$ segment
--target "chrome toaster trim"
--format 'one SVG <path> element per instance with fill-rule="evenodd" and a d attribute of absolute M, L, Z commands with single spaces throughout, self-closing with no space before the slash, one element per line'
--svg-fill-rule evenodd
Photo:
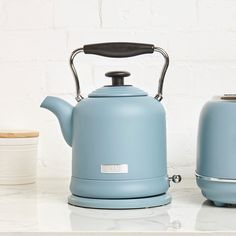
<path fill-rule="evenodd" d="M 196 178 L 203 179 L 209 181 L 215 182 L 230 183 L 236 183 L 236 179 L 229 179 L 223 178 L 209 177 L 201 175 L 200 175 L 195 172 L 195 174 Z"/>

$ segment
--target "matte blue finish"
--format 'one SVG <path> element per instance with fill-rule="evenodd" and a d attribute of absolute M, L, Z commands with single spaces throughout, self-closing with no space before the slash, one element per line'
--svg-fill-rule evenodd
<path fill-rule="evenodd" d="M 202 190 L 202 194 L 208 199 L 212 201 L 215 205 L 221 207 L 226 205 L 224 204 L 236 204 L 236 184 L 234 183 L 225 183 L 210 181 L 203 179 L 198 179 L 197 177 L 197 183 L 201 190 Z"/>
<path fill-rule="evenodd" d="M 147 96 L 147 93 L 140 89 L 133 86 L 127 85 L 125 86 L 105 86 L 97 89 L 88 95 L 90 97 L 122 97 L 139 96 Z"/>
<path fill-rule="evenodd" d="M 45 108 L 49 110 L 54 113 L 57 117 L 59 121 L 63 136 L 65 140 L 69 146 L 72 146 L 72 130 L 71 123 L 73 108 L 73 106 L 67 102 L 59 98 L 49 96 L 45 98 L 41 105 L 42 108 Z"/>
<path fill-rule="evenodd" d="M 143 208 L 160 206 L 168 204 L 171 202 L 171 196 L 167 193 L 168 194 L 163 194 L 161 195 L 144 198 L 124 199 L 101 199 L 85 198 L 72 195 L 68 198 L 68 203 L 75 206 L 86 207 L 90 208 L 111 209 L 128 209 Z"/>
<path fill-rule="evenodd" d="M 49 109 L 58 117 L 64 137 L 69 145 L 72 145 L 72 177 L 70 187 L 72 194 L 83 197 L 104 199 L 108 198 L 119 199 L 148 197 L 163 194 L 169 189 L 169 182 L 167 174 L 166 151 L 166 133 L 165 112 L 161 103 L 155 99 L 149 96 L 143 91 L 132 86 L 120 86 L 115 88 L 108 86 L 99 89 L 90 94 L 88 98 L 82 100 L 73 108 L 62 100 L 51 97 L 46 98 L 41 106 Z M 120 164 L 124 164 L 128 165 L 128 173 L 101 173 L 101 165 L 105 164 L 115 165 Z M 156 205 L 161 205 L 157 201 Z"/>
<path fill-rule="evenodd" d="M 112 180 L 154 178 L 167 175 L 166 151 L 165 112 L 162 104 L 153 98 L 146 96 L 140 97 L 90 98 L 85 99 L 78 103 L 74 109 L 73 118 L 73 152 L 72 175 L 78 178 L 102 180 Z M 101 164 L 129 164 L 129 174 L 102 174 L 100 171 Z"/>
<path fill-rule="evenodd" d="M 168 190 L 169 186 L 168 179 L 167 177 L 162 177 L 150 179 L 126 180 L 119 181 L 115 180 L 114 181 L 104 180 L 94 180 L 84 179 L 72 177 L 71 181 L 71 185 L 70 187 L 73 194 L 78 196 L 92 198 L 108 198 L 112 199 L 123 198 L 131 198 L 129 197 L 135 198 L 153 196 L 158 194 L 156 193 L 164 193 Z"/>
<path fill-rule="evenodd" d="M 79 185 L 80 195 L 86 192 L 86 196 L 109 198 L 112 193 L 114 198 L 126 198 L 150 196 L 164 193 L 168 190 L 168 185 L 166 157 L 165 122 L 165 113 L 161 103 L 152 98 L 143 95 L 142 97 L 90 98 L 83 100 L 75 106 L 73 117 L 73 148 L 72 175 L 71 190 L 73 194 L 78 195 L 76 184 L 74 183 L 75 179 L 87 179 L 95 181 L 87 181 L 87 185 Z M 125 174 L 106 174 L 100 172 L 101 164 L 128 164 L 129 173 Z M 145 181 L 135 182 L 135 188 L 128 190 L 131 184 L 123 185 L 125 182 L 110 184 L 103 182 L 104 184 L 102 195 L 94 186 L 98 180 L 110 181 L 115 180 L 141 180 Z M 151 186 L 147 183 L 149 179 L 153 179 Z M 157 177 L 163 177 L 161 182 Z M 160 185 L 160 188 L 154 186 Z M 140 191 L 145 189 L 147 191 Z"/>
<path fill-rule="evenodd" d="M 232 179 L 236 179 L 236 127 L 235 123 L 236 119 L 236 102 L 228 101 L 211 101 L 206 104 L 203 108 L 200 118 L 199 125 L 198 141 L 197 156 L 197 168 L 196 172 L 201 175 L 205 176 L 221 178 Z"/>
<path fill-rule="evenodd" d="M 235 123 L 236 119 L 236 102 L 232 101 L 225 101 L 219 100 L 217 101 L 210 101 L 204 106 L 200 116 L 199 127 L 197 154 L 197 166 L 196 173 L 203 176 L 227 179 L 236 179 L 236 127 Z M 224 203 L 236 203 L 236 183 L 229 183 L 225 182 L 223 183 L 211 181 L 204 179 L 197 179 L 197 183 L 205 197 L 215 202 L 218 206 Z"/>

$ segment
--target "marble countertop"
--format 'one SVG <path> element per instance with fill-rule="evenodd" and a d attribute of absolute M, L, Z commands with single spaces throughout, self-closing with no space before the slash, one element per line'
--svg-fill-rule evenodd
<path fill-rule="evenodd" d="M 100 232 L 104 231 L 109 232 L 152 232 L 171 232 L 191 232 L 228 231 L 236 231 L 236 225 L 235 221 L 236 213 L 236 208 L 218 208 L 214 207 L 202 197 L 199 190 L 196 186 L 194 179 L 186 179 L 179 184 L 172 184 L 170 189 L 173 199 L 171 204 L 165 206 L 147 209 L 125 210 L 100 210 L 74 207 L 67 204 L 68 189 L 69 183 L 69 179 L 39 179 L 37 184 L 12 186 L 0 186 L 0 234 L 4 232 L 62 232 L 66 233 L 75 232 Z"/>

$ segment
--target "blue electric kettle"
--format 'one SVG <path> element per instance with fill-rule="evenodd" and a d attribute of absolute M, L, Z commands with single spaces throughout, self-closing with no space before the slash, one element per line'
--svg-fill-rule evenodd
<path fill-rule="evenodd" d="M 72 147 L 72 175 L 70 189 L 72 193 L 68 201 L 71 205 L 94 208 L 106 208 L 117 209 L 150 207 L 164 205 L 171 201 L 171 197 L 167 192 L 170 180 L 178 183 L 182 178 L 178 175 L 169 178 L 167 174 L 166 143 L 166 128 L 165 111 L 161 103 L 163 83 L 169 61 L 167 53 L 161 48 L 148 44 L 114 42 L 112 43 L 90 44 L 73 51 L 70 60 L 70 65 L 75 78 L 77 93 L 77 104 L 74 108 L 68 103 L 58 98 L 49 96 L 43 102 L 40 106 L 53 112 L 59 120 L 62 132 L 67 144 Z M 131 85 L 124 85 L 124 77 L 129 76 L 130 73 L 122 71 L 107 72 L 105 76 L 112 77 L 112 84 L 95 90 L 85 100 L 80 92 L 80 86 L 76 70 L 74 66 L 74 58 L 80 52 L 108 57 L 118 58 L 129 57 L 150 53 L 159 52 L 164 56 L 165 61 L 159 82 L 158 92 L 155 98 L 149 97 L 146 92 Z"/>

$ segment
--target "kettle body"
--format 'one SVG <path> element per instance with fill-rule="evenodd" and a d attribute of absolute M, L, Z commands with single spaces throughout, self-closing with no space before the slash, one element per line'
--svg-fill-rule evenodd
<path fill-rule="evenodd" d="M 166 152 L 166 135 L 165 112 L 161 103 L 150 97 L 146 96 L 134 97 L 88 98 L 80 102 L 73 111 L 73 150 L 72 173 L 71 191 L 74 195 L 78 195 L 83 197 L 104 198 L 134 198 L 158 195 L 166 192 L 169 186 L 167 173 Z"/>
<path fill-rule="evenodd" d="M 199 123 L 197 157 L 197 164 L 196 171 L 197 183 L 206 198 L 214 202 L 216 206 L 223 206 L 226 204 L 236 204 L 236 174 L 235 169 L 236 161 L 235 157 L 236 151 L 236 147 L 235 143 L 236 139 L 236 128 L 234 124 L 236 119 L 236 99 L 229 95 L 223 95 L 225 96 L 215 98 L 205 104 L 201 112 Z"/>
<path fill-rule="evenodd" d="M 164 50 L 148 44 L 124 43 L 106 43 L 102 44 L 85 45 L 82 49 L 75 50 L 71 55 L 70 64 L 75 78 L 78 104 L 74 107 L 59 98 L 47 97 L 40 106 L 51 110 L 59 120 L 64 138 L 72 148 L 72 174 L 70 188 L 72 194 L 68 201 L 71 205 L 96 208 L 111 208 L 115 209 L 126 208 L 139 208 L 165 205 L 171 201 L 171 197 L 167 192 L 170 180 L 177 183 L 182 179 L 178 174 L 169 179 L 167 172 L 166 141 L 166 125 L 165 110 L 161 103 L 164 77 L 169 63 L 169 58 Z M 81 52 L 110 57 L 127 57 L 154 52 L 154 50 L 161 53 L 166 58 L 159 83 L 158 93 L 155 98 L 148 96 L 146 92 L 131 85 L 124 85 L 124 77 L 131 75 L 123 71 L 114 71 L 105 74 L 112 79 L 112 84 L 97 89 L 89 94 L 88 98 L 83 98 L 80 91 L 78 76 L 73 63 L 74 57 Z"/>

